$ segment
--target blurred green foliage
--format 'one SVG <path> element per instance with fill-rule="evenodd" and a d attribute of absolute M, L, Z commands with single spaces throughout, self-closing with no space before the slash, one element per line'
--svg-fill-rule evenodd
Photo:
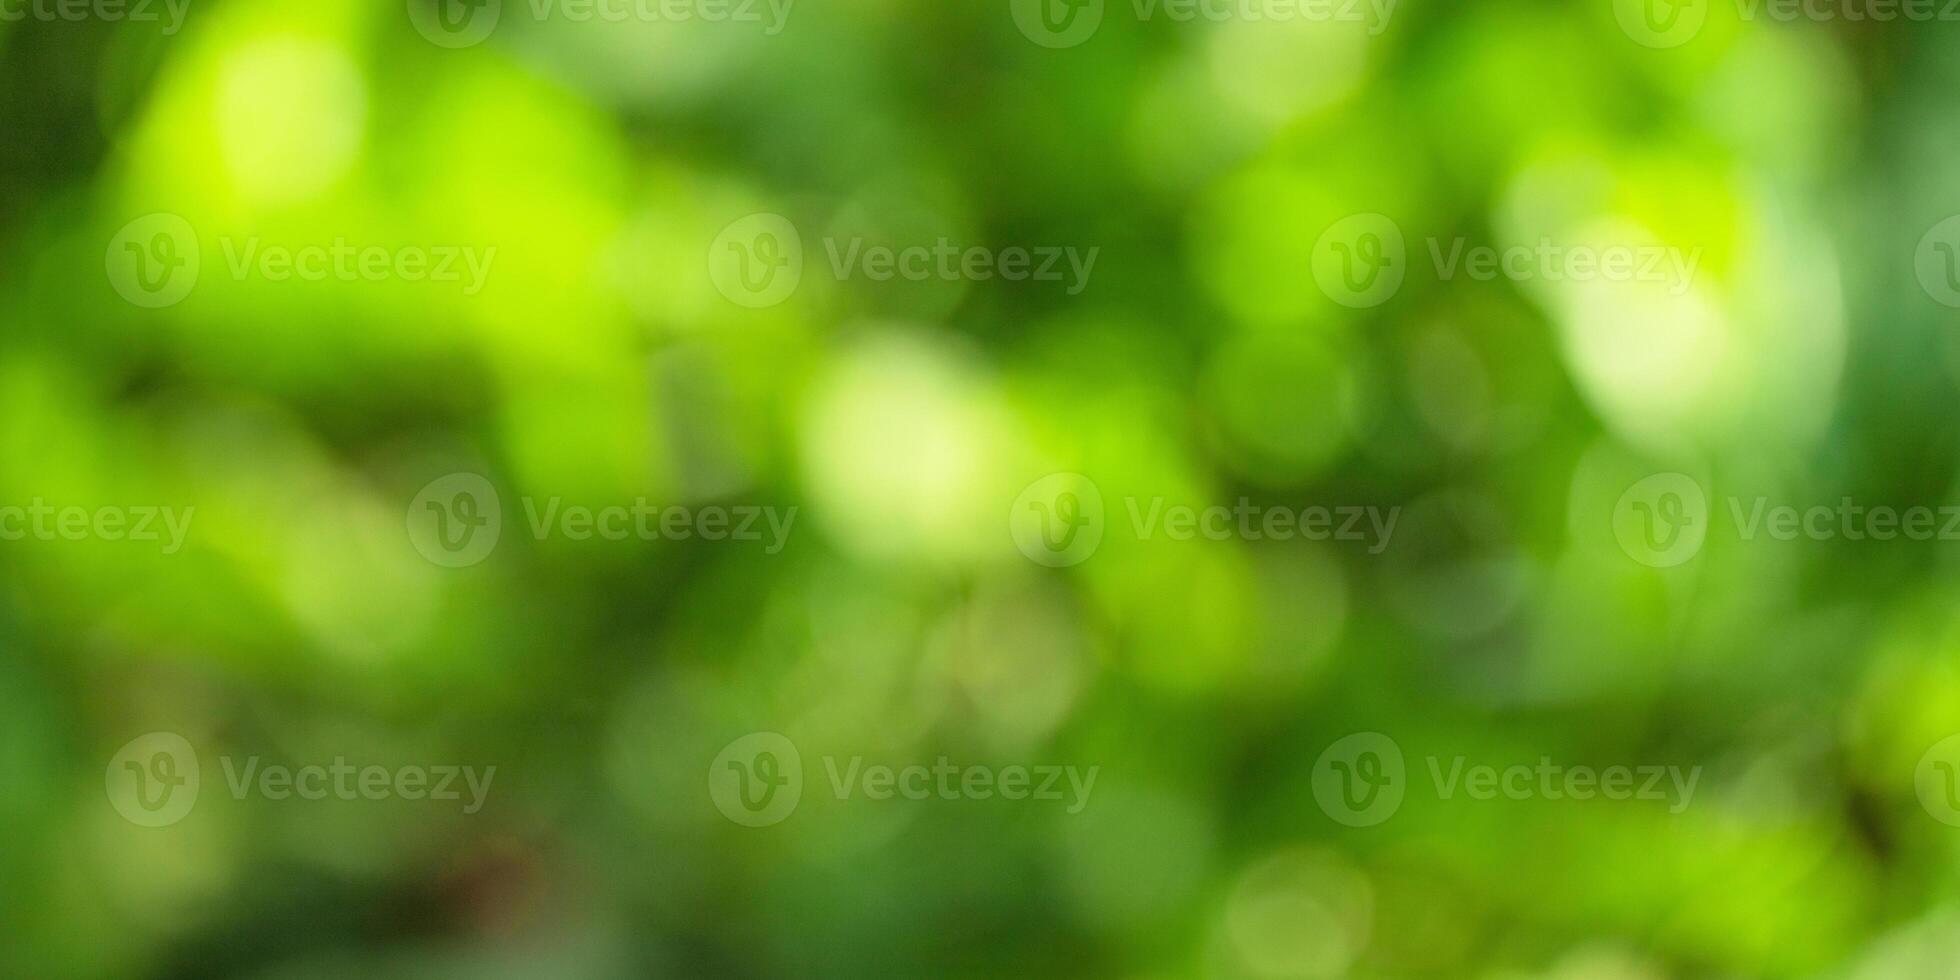
<path fill-rule="evenodd" d="M 1093 38 L 1065 49 L 1033 43 L 1001 0 L 970 4 L 798 3 L 774 35 L 751 23 L 538 17 L 514 0 L 487 41 L 449 49 L 417 32 L 434 3 L 193 0 L 180 32 L 118 18 L 0 20 L 0 504 L 196 507 L 182 551 L 101 539 L 1 541 L 0 972 L 10 976 L 926 976 L 1670 978 L 1947 976 L 1960 959 L 1960 831 L 1929 818 L 1912 779 L 1926 749 L 1960 728 L 1953 544 L 1710 538 L 1691 563 L 1650 569 L 1614 542 L 1615 501 L 1648 473 L 1685 472 L 1726 499 L 1939 506 L 1957 495 L 1955 316 L 1913 281 L 1915 245 L 1960 203 L 1959 24 L 1777 20 L 1713 1 L 1692 41 L 1656 48 L 1629 35 L 1611 2 L 1402 2 L 1379 34 L 1356 22 L 1177 21 L 1110 0 Z M 1088 807 L 831 798 L 822 759 L 1100 766 Z M 489 805 L 230 797 L 218 759 L 496 765 Z M 1424 759 L 1704 767 L 1696 803 L 1436 799 Z M 1700 250 L 1692 290 L 1438 276 L 1431 242 L 1530 248 L 1545 238 Z M 799 507 L 788 545 L 534 537 L 522 502 Z M 1344 542 L 1141 539 L 1128 504 L 1264 505 L 1400 508 L 1393 544 L 1378 555 Z M 1099 248 L 1087 289 L 997 280 L 832 277 L 826 242 Z M 496 249 L 481 292 L 394 277 L 277 281 L 227 270 L 247 241 L 296 248 L 335 244 Z M 135 827 L 103 800 L 102 766 L 131 738 L 178 732 L 204 757 L 202 803 L 172 827 Z M 750 731 L 783 732 L 801 749 L 806 790 L 793 818 L 764 829 L 724 820 L 703 784 L 720 748 Z M 451 472 L 484 474 L 503 498 L 504 537 L 489 561 L 452 570 L 423 559 L 402 526 L 420 487 Z M 1006 519 L 1020 490 L 1052 472 L 1087 474 L 1108 502 L 1107 533 L 1090 561 L 1050 570 L 1018 553 Z M 1408 758 L 1410 797 L 1385 825 L 1348 828 L 1315 805 L 1314 762 L 1339 737 L 1390 733 Z M 806 274 L 785 303 L 750 309 L 716 291 L 709 245 L 735 220 L 780 213 L 802 231 Z M 203 245 L 195 290 L 157 310 L 125 302 L 104 270 L 120 227 L 154 212 L 182 216 Z M 1408 277 L 1389 302 L 1357 310 L 1316 284 L 1316 240 L 1353 214 L 1384 214 L 1407 236 Z"/>

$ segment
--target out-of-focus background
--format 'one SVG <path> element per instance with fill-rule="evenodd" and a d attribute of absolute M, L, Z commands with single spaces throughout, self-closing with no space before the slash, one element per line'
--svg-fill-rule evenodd
<path fill-rule="evenodd" d="M 1960 401 L 1960 26 L 1943 4 L 1786 6 L 1771 0 L 1494 2 L 523 0 L 0 0 L 0 975 L 27 977 L 559 977 L 1942 978 L 1960 961 L 1960 652 L 1955 407 Z"/>

